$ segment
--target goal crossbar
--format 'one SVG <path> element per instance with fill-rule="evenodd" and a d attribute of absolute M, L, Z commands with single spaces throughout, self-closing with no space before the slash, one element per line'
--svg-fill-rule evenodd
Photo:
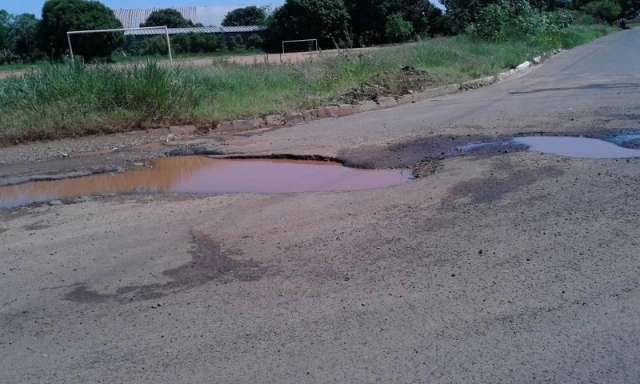
<path fill-rule="evenodd" d="M 72 45 L 71 39 L 71 35 L 89 34 L 106 33 L 111 33 L 132 31 L 149 30 L 159 30 L 163 32 L 157 34 L 161 34 L 164 35 L 166 39 L 169 59 L 170 63 L 173 64 L 173 57 L 171 49 L 171 42 L 170 37 L 169 30 L 167 26 L 156 26 L 152 27 L 127 28 L 105 29 L 90 30 L 68 31 L 67 34 L 67 41 L 71 60 L 75 62 L 75 58 Z"/>

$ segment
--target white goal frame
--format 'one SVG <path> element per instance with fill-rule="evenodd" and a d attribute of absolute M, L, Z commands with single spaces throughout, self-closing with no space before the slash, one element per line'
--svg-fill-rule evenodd
<path fill-rule="evenodd" d="M 106 33 L 125 32 L 132 31 L 155 30 L 161 30 L 162 32 L 155 35 L 165 35 L 166 41 L 167 43 L 168 55 L 170 63 L 173 64 L 173 57 L 171 47 L 171 42 L 170 37 L 169 30 L 167 26 L 155 26 L 153 27 L 125 28 L 111 29 L 88 30 L 78 31 L 67 31 L 67 41 L 71 60 L 75 63 L 75 58 L 72 45 L 71 39 L 71 35 L 89 34 Z"/>
<path fill-rule="evenodd" d="M 282 41 L 282 55 L 286 55 L 285 49 L 285 45 L 288 43 L 293 43 L 310 42 L 314 42 L 315 44 L 315 50 L 316 52 L 320 52 L 318 41 L 318 39 L 301 39 L 299 40 L 286 40 Z"/>

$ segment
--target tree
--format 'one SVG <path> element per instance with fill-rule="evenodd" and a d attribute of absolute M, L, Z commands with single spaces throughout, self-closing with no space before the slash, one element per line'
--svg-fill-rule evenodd
<path fill-rule="evenodd" d="M 584 11 L 589 14 L 601 20 L 606 22 L 611 23 L 615 22 L 622 13 L 622 8 L 616 3 L 610 0 L 599 0 L 588 3 L 584 8 Z"/>
<path fill-rule="evenodd" d="M 111 29 L 123 27 L 114 15 L 113 11 L 97 1 L 77 0 L 49 0 L 43 5 L 42 18 L 38 34 L 43 48 L 52 58 L 61 58 L 67 49 L 67 32 L 74 30 Z M 81 35 L 73 37 L 74 49 L 88 60 L 97 57 L 109 57 L 113 50 L 122 45 L 124 39 L 120 34 L 104 33 L 103 34 Z"/>
<path fill-rule="evenodd" d="M 435 7 L 425 0 L 345 0 L 348 11 L 350 15 L 352 30 L 356 42 L 361 45 L 369 45 L 382 43 L 387 41 L 387 36 L 386 29 L 389 18 L 395 15 L 410 23 L 412 27 L 412 34 L 421 35 L 429 31 L 429 18 L 436 16 L 440 17 L 441 14 L 434 11 Z M 395 16 L 392 22 L 398 26 L 399 18 Z"/>
<path fill-rule="evenodd" d="M 263 25 L 265 24 L 267 17 L 267 13 L 265 8 L 253 6 L 248 6 L 250 7 L 239 8 L 232 11 L 227 14 L 224 19 L 222 23 L 223 26 L 240 26 Z"/>
<path fill-rule="evenodd" d="M 321 46 L 333 48 L 337 44 L 348 38 L 349 15 L 344 4 L 343 0 L 286 0 L 285 4 L 276 10 L 268 22 L 268 38 L 270 47 L 275 50 L 283 40 L 318 38 Z"/>
<path fill-rule="evenodd" d="M 476 22 L 483 9 L 490 4 L 496 2 L 493 0 L 442 0 L 443 5 L 447 8 L 447 16 L 451 23 L 451 28 L 454 33 L 462 33 L 471 24 Z"/>
<path fill-rule="evenodd" d="M 36 48 L 37 38 L 37 34 L 39 23 L 35 16 L 31 14 L 22 14 L 15 17 L 11 26 L 11 39 L 13 43 L 13 49 L 15 53 L 25 58 L 32 58 Z"/>
<path fill-rule="evenodd" d="M 190 20 L 184 18 L 181 13 L 174 9 L 167 8 L 165 9 L 157 10 L 151 13 L 145 22 L 141 25 L 142 27 L 165 26 L 169 28 L 182 28 L 193 27 L 194 23 Z"/>
<path fill-rule="evenodd" d="M 385 26 L 385 37 L 387 42 L 393 43 L 397 43 L 406 41 L 410 39 L 414 32 L 412 23 L 406 20 L 399 14 L 393 14 L 387 18 Z"/>
<path fill-rule="evenodd" d="M 0 49 L 7 49 L 7 50 L 11 48 L 10 33 L 12 21 L 12 18 L 10 14 L 4 10 L 0 10 Z"/>

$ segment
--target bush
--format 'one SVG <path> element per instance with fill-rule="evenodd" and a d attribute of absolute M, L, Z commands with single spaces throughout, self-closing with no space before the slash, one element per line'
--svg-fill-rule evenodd
<path fill-rule="evenodd" d="M 226 39 L 226 48 L 231 51 L 238 50 L 245 50 L 246 48 L 245 42 L 242 36 L 236 35 L 232 35 Z"/>
<path fill-rule="evenodd" d="M 495 3 L 487 6 L 480 12 L 477 23 L 473 27 L 472 32 L 479 37 L 491 40 L 494 40 L 502 37 L 505 27 L 509 22 L 511 16 L 509 10 L 504 3 Z"/>
<path fill-rule="evenodd" d="M 575 22 L 575 18 L 572 13 L 564 10 L 546 13 L 534 8 L 525 0 L 516 0 L 509 3 L 504 1 L 488 5 L 481 11 L 477 22 L 472 25 L 471 32 L 481 38 L 492 40 L 515 38 L 525 38 L 547 32 L 552 33 L 556 33 L 566 28 Z"/>
<path fill-rule="evenodd" d="M 400 14 L 395 14 L 388 17 L 385 26 L 385 38 L 386 42 L 393 43 L 398 43 L 408 41 L 412 36 L 414 31 L 413 26 L 410 22 L 405 20 Z"/>
<path fill-rule="evenodd" d="M 576 18 L 574 14 L 567 10 L 558 10 L 560 11 L 550 12 L 546 14 L 546 23 L 550 28 L 559 29 L 564 29 L 568 27 L 576 22 Z"/>
<path fill-rule="evenodd" d="M 616 3 L 610 0 L 599 0 L 588 3 L 584 8 L 584 11 L 588 14 L 598 19 L 609 23 L 613 23 L 618 19 L 622 12 L 622 8 Z"/>
<path fill-rule="evenodd" d="M 0 49 L 0 65 L 13 64 L 22 62 L 20 56 L 16 54 L 10 50 L 6 49 Z"/>
<path fill-rule="evenodd" d="M 258 34 L 251 34 L 247 39 L 246 44 L 247 48 L 254 49 L 259 49 L 263 47 L 264 45 L 264 40 L 262 36 Z"/>
<path fill-rule="evenodd" d="M 121 28 L 121 24 L 110 9 L 98 2 L 82 0 L 48 0 L 44 5 L 39 31 L 39 35 L 44 49 L 52 58 L 61 58 L 67 49 L 67 31 Z M 96 34 L 92 35 L 82 35 L 73 37 L 74 48 L 78 54 L 90 59 L 97 57 L 109 57 L 114 50 L 123 44 L 123 37 L 117 34 Z"/>

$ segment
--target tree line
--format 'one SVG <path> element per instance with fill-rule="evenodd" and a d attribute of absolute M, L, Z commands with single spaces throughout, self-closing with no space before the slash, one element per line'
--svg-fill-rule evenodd
<path fill-rule="evenodd" d="M 173 39 L 176 52 L 208 52 L 249 48 L 279 49 L 282 40 L 317 38 L 322 48 L 358 47 L 402 42 L 435 36 L 467 33 L 486 39 L 497 39 L 527 35 L 561 28 L 574 20 L 576 12 L 586 13 L 596 20 L 611 23 L 622 17 L 635 17 L 640 9 L 640 0 L 443 0 L 445 13 L 426 0 L 286 0 L 285 4 L 271 12 L 267 9 L 254 6 L 237 9 L 227 14 L 223 22 L 224 26 L 259 25 L 266 27 L 266 33 L 246 36 L 237 35 L 226 38 L 216 35 L 197 34 L 177 36 Z M 0 9 L 0 64 L 61 59 L 67 52 L 66 32 L 70 30 L 108 29 L 122 27 L 111 9 L 97 1 L 83 0 L 49 0 L 44 3 L 40 20 L 31 14 L 12 15 Z M 74 37 L 74 47 L 87 59 L 110 57 L 117 49 L 132 54 L 156 54 L 167 50 L 160 37 L 127 41 L 119 34 L 105 34 Z M 152 13 L 142 26 L 192 27 L 196 25 L 173 9 L 163 9 Z"/>

